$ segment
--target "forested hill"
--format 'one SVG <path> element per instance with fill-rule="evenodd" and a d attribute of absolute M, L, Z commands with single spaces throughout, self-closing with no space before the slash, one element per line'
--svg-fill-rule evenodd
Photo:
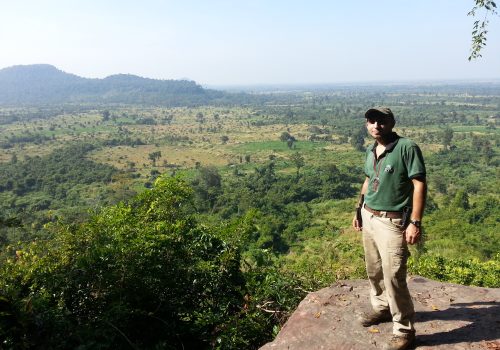
<path fill-rule="evenodd" d="M 193 81 L 183 80 L 157 80 L 126 74 L 113 75 L 102 79 L 93 79 L 85 78 L 64 72 L 51 65 L 45 64 L 13 66 L 0 70 L 0 105 L 20 105 L 66 103 L 99 103 L 152 104 L 170 106 L 187 106 L 206 104 L 224 97 L 224 93 L 219 91 L 204 89 Z"/>

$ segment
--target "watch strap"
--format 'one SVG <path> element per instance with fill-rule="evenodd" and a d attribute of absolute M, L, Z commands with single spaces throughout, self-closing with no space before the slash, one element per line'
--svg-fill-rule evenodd
<path fill-rule="evenodd" d="M 410 223 L 419 228 L 421 227 L 421 221 L 419 220 L 410 220 Z"/>

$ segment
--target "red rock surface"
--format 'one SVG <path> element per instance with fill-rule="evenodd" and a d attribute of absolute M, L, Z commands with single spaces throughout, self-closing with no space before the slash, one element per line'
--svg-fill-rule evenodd
<path fill-rule="evenodd" d="M 409 280 L 409 286 L 417 313 L 416 320 L 417 340 L 413 348 L 421 350 L 428 349 L 500 349 L 500 289 L 472 287 L 437 282 L 413 275 Z M 282 328 L 274 341 L 263 346 L 261 350 L 356 349 L 380 349 L 392 332 L 392 323 L 388 322 L 367 328 L 361 327 L 356 318 L 361 312 L 370 310 L 368 288 L 368 282 L 364 280 L 350 280 L 337 283 L 330 287 L 308 294 Z"/>

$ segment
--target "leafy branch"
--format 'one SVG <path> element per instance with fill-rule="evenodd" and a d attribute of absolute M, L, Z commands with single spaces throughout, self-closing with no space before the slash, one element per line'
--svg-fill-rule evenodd
<path fill-rule="evenodd" d="M 469 61 L 482 57 L 481 50 L 486 46 L 487 34 L 488 32 L 487 27 L 489 22 L 488 17 L 489 14 L 498 15 L 496 2 L 489 0 L 475 0 L 475 6 L 468 12 L 468 16 L 476 17 L 477 12 L 484 9 L 484 16 L 482 20 L 478 20 L 474 21 L 472 35 L 471 52 L 468 58 Z"/>

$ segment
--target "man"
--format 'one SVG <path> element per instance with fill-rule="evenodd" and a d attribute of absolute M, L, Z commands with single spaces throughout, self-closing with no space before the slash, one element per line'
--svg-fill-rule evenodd
<path fill-rule="evenodd" d="M 353 227 L 358 231 L 363 231 L 366 268 L 370 285 L 370 299 L 373 311 L 360 317 L 361 324 L 366 327 L 385 321 L 393 320 L 393 335 L 383 349 L 407 349 L 415 340 L 414 317 L 414 308 L 406 281 L 407 259 L 409 254 L 407 244 L 413 244 L 418 241 L 421 233 L 421 222 L 425 204 L 426 186 L 426 171 L 421 151 L 415 143 L 392 132 L 395 122 L 393 112 L 388 107 L 377 107 L 369 110 L 365 113 L 367 132 L 375 139 L 375 143 L 367 149 L 364 170 L 366 177 L 362 187 L 356 215 L 353 219 Z M 403 222 L 404 216 L 407 217 L 407 222 Z"/>

